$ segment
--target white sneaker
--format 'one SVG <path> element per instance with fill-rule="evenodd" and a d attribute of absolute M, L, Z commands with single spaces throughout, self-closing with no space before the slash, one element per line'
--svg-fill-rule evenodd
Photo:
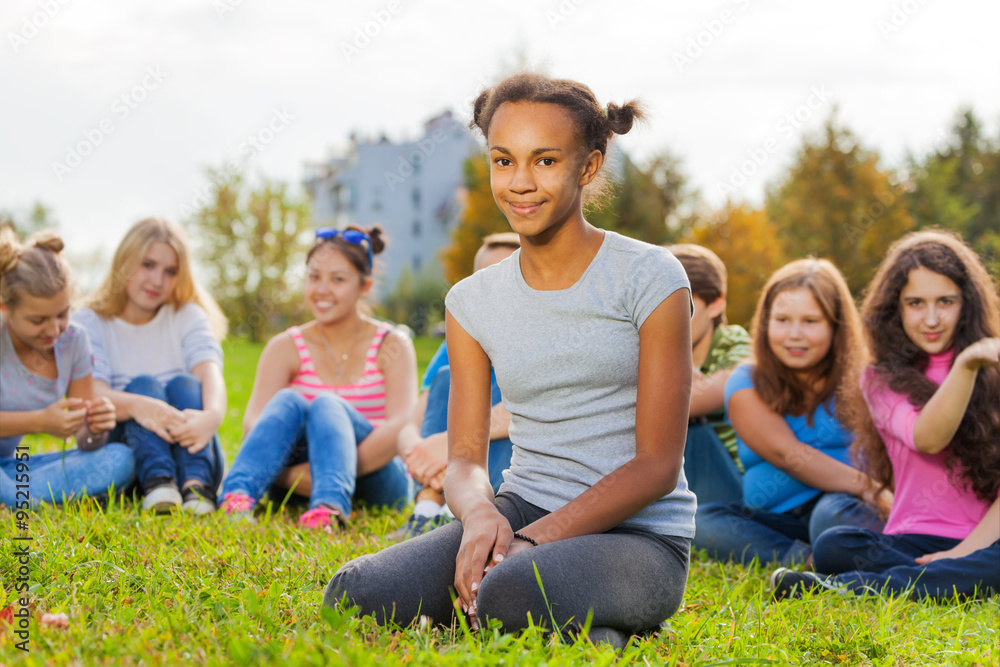
<path fill-rule="evenodd" d="M 181 506 L 182 498 L 175 481 L 171 478 L 155 478 L 149 481 L 142 507 L 143 511 L 152 511 L 158 514 L 166 514 Z"/>

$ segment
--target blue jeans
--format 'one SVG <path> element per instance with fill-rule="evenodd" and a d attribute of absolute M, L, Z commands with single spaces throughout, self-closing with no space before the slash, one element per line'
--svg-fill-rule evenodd
<path fill-rule="evenodd" d="M 824 493 L 796 508 L 783 513 L 772 513 L 747 507 L 741 503 L 712 503 L 699 507 L 696 516 L 696 535 L 692 546 L 707 550 L 712 558 L 723 560 L 731 559 L 748 565 L 756 558 L 761 564 L 775 562 L 786 564 L 806 560 L 811 553 L 810 544 L 829 528 L 840 525 L 854 525 L 880 532 L 884 524 L 875 511 L 850 494 L 838 493 Z"/>
<path fill-rule="evenodd" d="M 31 455 L 27 461 L 18 461 L 15 457 L 0 459 L 0 504 L 12 508 L 25 499 L 24 495 L 18 496 L 18 476 L 29 484 L 30 507 L 46 501 L 59 505 L 64 499 L 108 493 L 112 486 L 115 491 L 123 491 L 134 479 L 134 462 L 131 450 L 119 442 L 110 442 L 97 450 L 87 451 L 72 449 L 62 452 L 52 452 Z M 25 463 L 27 467 L 22 466 L 19 474 L 18 463 Z"/>
<path fill-rule="evenodd" d="M 130 420 L 117 427 L 112 433 L 131 447 L 135 458 L 137 482 L 144 487 L 152 478 L 163 477 L 172 478 L 181 485 L 195 479 L 208 487 L 215 489 L 221 481 L 224 472 L 225 458 L 217 435 L 213 436 L 209 445 L 193 455 L 185 447 L 169 443 L 134 420 Z M 193 409 L 202 410 L 202 390 L 200 382 L 188 373 L 173 377 L 164 385 L 150 375 L 138 375 L 125 386 L 124 392 L 155 398 L 165 402 L 178 410 Z"/>
<path fill-rule="evenodd" d="M 265 494 L 286 467 L 308 461 L 312 483 L 310 508 L 325 504 L 334 505 L 346 515 L 351 511 L 352 498 L 358 498 L 372 505 L 386 505 L 397 509 L 404 506 L 408 497 L 409 483 L 403 463 L 396 457 L 383 468 L 357 478 L 357 447 L 375 428 L 351 405 L 335 394 L 323 394 L 310 401 L 288 387 L 278 392 L 265 407 L 257 422 L 244 441 L 224 483 L 223 494 L 243 493 L 258 501 Z"/>
<path fill-rule="evenodd" d="M 814 543 L 814 558 L 817 572 L 833 574 L 851 590 L 861 593 L 871 589 L 884 593 L 899 595 L 905 592 L 917 598 L 948 599 L 957 594 L 961 596 L 988 595 L 1000 592 L 1000 540 L 963 558 L 938 560 L 925 565 L 916 564 L 915 557 L 949 549 L 958 544 L 961 540 L 930 535 L 916 534 L 886 535 L 855 527 L 843 526 L 825 531 Z"/>
<path fill-rule="evenodd" d="M 689 423 L 684 454 L 684 470 L 689 489 L 696 495 L 699 505 L 717 502 L 740 502 L 742 498 L 742 476 L 731 456 L 711 425 L 706 422 Z"/>
<path fill-rule="evenodd" d="M 429 388 L 427 406 L 421 428 L 421 437 L 425 438 L 431 435 L 447 431 L 447 415 L 450 390 L 450 366 L 444 366 L 436 374 Z M 490 482 L 495 494 L 503 481 L 503 472 L 510 467 L 513 445 L 508 437 L 490 441 L 488 453 L 488 470 Z M 494 379 L 492 383 L 491 406 L 502 402 L 499 388 Z"/>

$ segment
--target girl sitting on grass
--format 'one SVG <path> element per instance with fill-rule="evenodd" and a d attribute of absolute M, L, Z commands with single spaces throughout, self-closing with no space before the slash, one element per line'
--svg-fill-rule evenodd
<path fill-rule="evenodd" d="M 372 258 L 385 248 L 380 227 L 364 230 L 354 227 L 343 230 L 320 228 L 306 259 L 305 303 L 316 319 L 300 327 L 296 325 L 271 339 L 260 356 L 253 390 L 244 417 L 244 441 L 225 482 L 221 510 L 246 517 L 273 484 L 308 498 L 310 507 L 298 520 L 301 526 L 328 530 L 346 526 L 354 497 L 375 505 L 401 507 L 408 500 L 409 482 L 404 464 L 396 457 L 396 438 L 416 402 L 416 358 L 411 340 L 392 326 L 364 315 L 364 299 L 372 287 Z"/>
<path fill-rule="evenodd" d="M 754 361 L 737 367 L 726 382 L 725 395 L 727 419 L 737 431 L 739 456 L 746 471 L 743 480 L 743 502 L 710 503 L 698 508 L 696 547 L 706 549 L 712 557 L 750 563 L 808 561 L 811 543 L 827 528 L 842 524 L 858 524 L 877 530 L 883 525 L 875 512 L 859 500 L 875 501 L 879 484 L 852 466 L 848 455 L 853 436 L 844 426 L 847 414 L 844 393 L 850 384 L 851 370 L 863 353 L 859 317 L 846 283 L 836 267 L 827 260 L 802 259 L 780 268 L 769 280 L 761 295 L 753 322 Z M 886 491 L 882 503 L 890 501 Z"/>
<path fill-rule="evenodd" d="M 507 632 L 519 630 L 533 622 L 576 633 L 591 619 L 590 637 L 623 646 L 630 634 L 652 631 L 679 608 L 686 583 L 696 499 L 687 489 L 682 464 L 692 373 L 690 290 L 682 266 L 667 250 L 593 227 L 583 216 L 584 190 L 594 182 L 602 168 L 611 136 L 626 133 L 641 114 L 637 103 L 600 105 L 586 85 L 520 73 L 479 94 L 472 122 L 488 139 L 493 196 L 522 243 L 511 258 L 462 280 L 447 294 L 447 342 L 451 373 L 448 425 L 449 459 L 444 490 L 458 521 L 344 565 L 328 585 L 323 604 L 333 605 L 343 598 L 380 622 L 410 623 L 422 614 L 443 625 L 453 623 L 452 585 L 474 628 L 496 618 Z M 488 471 L 492 365 L 512 422 L 513 456 L 495 498 Z"/>
<path fill-rule="evenodd" d="M 44 500 L 56 504 L 72 498 L 124 490 L 135 476 L 132 452 L 122 443 L 108 441 L 108 432 L 115 427 L 116 414 L 112 402 L 95 394 L 90 343 L 84 330 L 69 321 L 72 282 L 69 269 L 61 254 L 64 242 L 52 232 L 41 232 L 23 248 L 9 227 L 0 228 L 0 505 L 23 510 Z M 44 433 L 67 439 L 75 436 L 78 448 L 30 456 L 20 443 L 23 435 Z"/>
<path fill-rule="evenodd" d="M 807 588 L 834 589 L 843 592 L 880 592 L 937 598 L 1000 592 L 1000 343 L 1000 311 L 995 284 L 973 251 L 954 235 L 927 230 L 904 237 L 889 252 L 867 292 L 861 312 L 874 359 L 861 376 L 863 403 L 857 413 L 858 459 L 883 488 L 894 488 L 895 499 L 883 535 L 856 527 L 837 527 L 820 535 L 814 550 L 817 574 L 777 570 L 771 579 L 778 597 Z"/>
<path fill-rule="evenodd" d="M 219 342 L 225 335 L 227 322 L 213 299 L 197 284 L 191 270 L 186 234 L 179 224 L 152 217 L 132 225 L 115 252 L 110 272 L 96 292 L 87 299 L 87 307 L 74 314 L 74 319 L 87 330 L 93 346 L 97 392 L 114 402 L 120 423 L 115 435 L 133 448 L 138 482 L 145 494 L 143 509 L 163 513 L 179 507 L 199 515 L 215 510 L 215 492 L 223 476 L 225 459 L 216 433 L 226 412 L 226 392 L 222 372 L 222 350 Z"/>

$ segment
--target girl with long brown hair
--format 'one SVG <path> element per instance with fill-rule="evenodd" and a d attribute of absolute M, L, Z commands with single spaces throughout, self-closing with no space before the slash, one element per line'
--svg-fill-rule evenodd
<path fill-rule="evenodd" d="M 738 435 L 738 453 L 746 471 L 743 480 L 743 501 L 711 503 L 698 508 L 696 546 L 721 559 L 787 563 L 809 560 L 811 543 L 826 529 L 839 524 L 857 524 L 878 530 L 882 522 L 861 500 L 875 501 L 880 493 L 875 481 L 851 465 L 848 451 L 854 437 L 846 427 L 846 390 L 863 349 L 858 315 L 847 285 L 837 268 L 827 260 L 805 259 L 792 262 L 776 272 L 763 289 L 753 322 L 754 360 L 738 367 L 727 380 L 725 392 L 727 418 Z M 883 492 L 882 502 L 888 502 L 888 492 Z"/>
<path fill-rule="evenodd" d="M 778 595 L 789 593 L 797 583 L 805 587 L 840 588 L 856 592 L 884 591 L 895 595 L 909 590 L 914 596 L 940 598 L 1000 591 L 1000 325 L 997 289 L 977 255 L 954 234 L 925 230 L 905 237 L 893 246 L 870 285 L 861 309 L 873 360 L 860 377 L 863 400 L 854 412 L 858 460 L 883 489 L 894 489 L 895 498 L 883 535 L 855 527 L 840 527 L 824 533 L 815 544 L 815 570 L 834 577 L 779 571 L 772 576 Z"/>

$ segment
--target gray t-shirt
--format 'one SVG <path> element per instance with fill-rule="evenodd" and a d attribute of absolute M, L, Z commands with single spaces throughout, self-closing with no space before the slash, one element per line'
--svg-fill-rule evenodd
<path fill-rule="evenodd" d="M 682 265 L 669 251 L 607 231 L 600 249 L 583 275 L 570 289 L 539 292 L 528 286 L 520 272 L 519 249 L 509 258 L 456 284 L 447 295 L 446 307 L 458 324 L 481 345 L 493 364 L 505 408 L 512 414 L 510 438 L 514 445 L 511 466 L 499 491 L 512 492 L 549 512 L 558 509 L 636 456 L 635 427 L 640 327 L 657 306 L 678 289 L 690 287 Z M 676 489 L 626 520 L 623 524 L 665 535 L 693 537 L 696 503 L 682 470 Z"/>
<path fill-rule="evenodd" d="M 86 331 L 78 325 L 71 322 L 66 329 L 56 340 L 54 348 L 57 368 L 57 378 L 53 380 L 36 375 L 24 367 L 14 349 L 6 323 L 0 325 L 0 412 L 32 411 L 42 409 L 64 397 L 71 382 L 89 376 L 93 373 L 93 359 Z M 20 435 L 0 439 L 0 459 L 12 457 L 20 440 Z"/>

